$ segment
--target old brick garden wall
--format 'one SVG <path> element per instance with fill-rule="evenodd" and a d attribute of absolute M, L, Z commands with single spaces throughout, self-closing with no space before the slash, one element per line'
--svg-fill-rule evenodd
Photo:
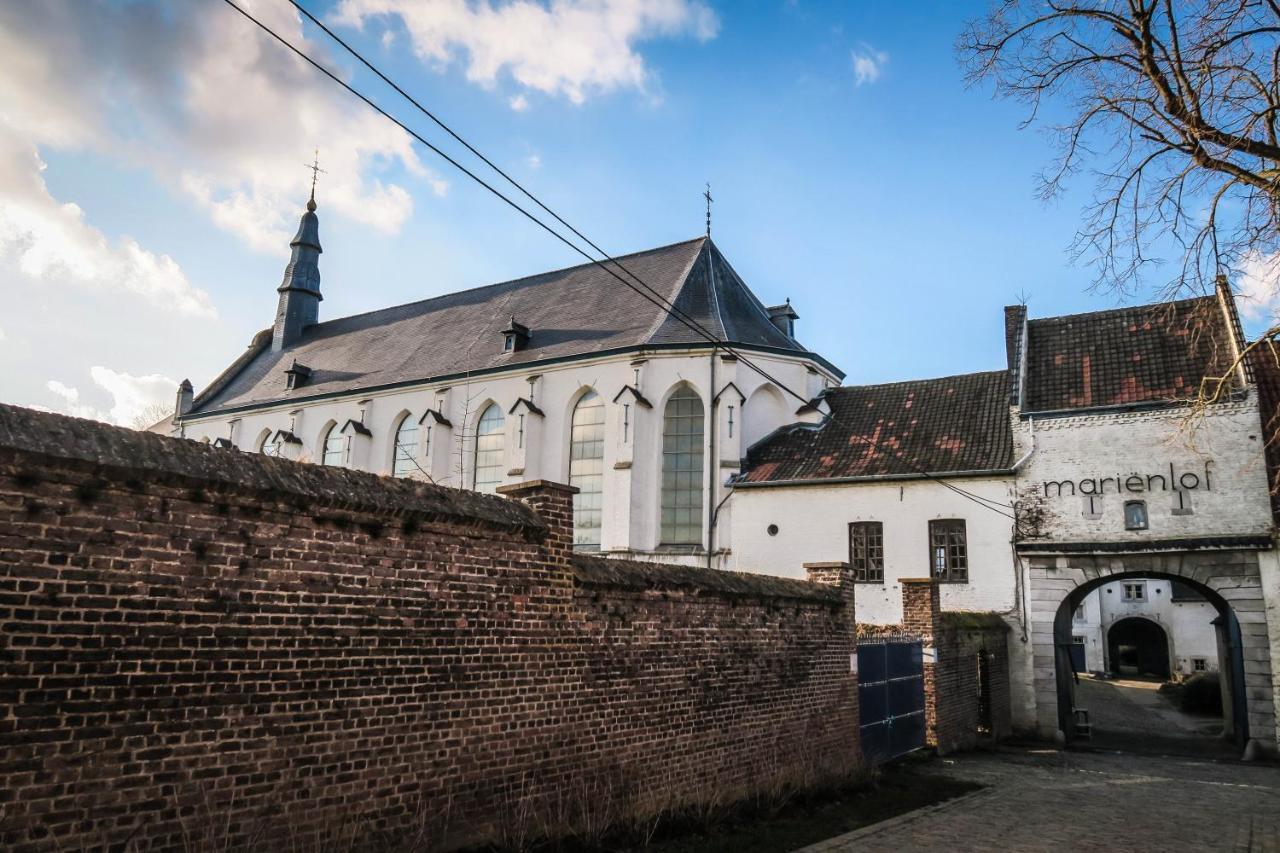
<path fill-rule="evenodd" d="M 328 835 L 394 841 L 428 849 L 491 838 L 568 831 L 665 809 L 727 800 L 848 771 L 858 760 L 851 577 L 837 572 L 823 584 L 572 556 L 570 491 L 554 484 L 528 483 L 499 498 L 250 455 L 0 405 L 0 846 L 12 849 L 72 849 L 133 843 L 139 847 L 316 846 Z"/>

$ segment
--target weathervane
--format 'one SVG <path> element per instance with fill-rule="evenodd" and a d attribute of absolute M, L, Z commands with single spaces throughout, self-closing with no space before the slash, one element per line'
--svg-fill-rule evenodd
<path fill-rule="evenodd" d="M 706 234 L 708 238 L 711 236 L 711 208 L 713 200 L 710 189 L 709 183 L 707 183 L 703 196 L 706 202 Z"/>
<path fill-rule="evenodd" d="M 315 149 L 314 162 L 311 164 L 304 164 L 305 167 L 313 172 L 311 186 L 311 192 L 309 202 L 309 208 L 314 209 L 315 201 L 315 191 L 318 174 L 328 172 L 318 167 L 318 149 Z"/>

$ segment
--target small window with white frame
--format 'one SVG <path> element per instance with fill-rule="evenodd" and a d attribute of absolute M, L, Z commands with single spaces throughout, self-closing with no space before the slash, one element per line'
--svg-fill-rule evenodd
<path fill-rule="evenodd" d="M 1127 582 L 1123 584 L 1123 600 L 1133 602 L 1142 602 L 1147 600 L 1145 582 Z"/>
<path fill-rule="evenodd" d="M 1148 526 L 1147 502 L 1139 500 L 1125 501 L 1124 508 L 1125 529 L 1132 530 L 1145 530 Z"/>

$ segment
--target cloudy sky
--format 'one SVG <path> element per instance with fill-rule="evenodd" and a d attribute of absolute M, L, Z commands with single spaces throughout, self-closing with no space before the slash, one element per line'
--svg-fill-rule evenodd
<path fill-rule="evenodd" d="M 952 49 L 956 34 L 982 4 L 938 3 L 662 0 L 306 0 L 304 4 L 604 247 L 617 254 L 693 237 L 703 230 L 702 186 L 713 185 L 715 239 L 762 300 L 796 305 L 800 338 L 862 383 L 1002 367 L 1002 305 L 1028 295 L 1033 316 L 1110 307 L 1114 300 L 1086 292 L 1090 272 L 1071 264 L 1067 250 L 1088 186 L 1047 206 L 1036 198 L 1034 176 L 1053 156 L 1044 137 L 1018 129 L 1019 108 L 965 87 Z M 0 4 L 0 315 L 0 400 L 127 423 L 188 376 L 199 391 L 271 321 L 291 233 L 307 197 L 311 152 L 319 148 L 324 318 L 332 318 L 575 263 L 577 258 L 265 36 L 221 0 L 46 0 Z M 440 133 L 354 64 L 284 0 L 242 0 L 245 7 L 453 153 Z"/>

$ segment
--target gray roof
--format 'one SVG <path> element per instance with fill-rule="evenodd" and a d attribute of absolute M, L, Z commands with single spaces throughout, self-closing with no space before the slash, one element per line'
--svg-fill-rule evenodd
<path fill-rule="evenodd" d="M 597 265 L 587 264 L 317 324 L 305 330 L 298 341 L 279 352 L 270 352 L 270 332 L 258 334 L 249 349 L 196 399 L 189 417 L 261 405 L 389 387 L 619 351 L 707 343 L 697 333 L 627 287 Z M 840 375 L 839 371 L 772 325 L 763 304 L 751 293 L 708 237 L 699 238 L 618 258 L 626 268 L 722 340 L 747 347 L 805 354 Z M 502 332 L 513 317 L 532 331 L 526 347 L 504 353 Z M 295 360 L 314 371 L 305 387 L 287 391 L 285 371 Z"/>

